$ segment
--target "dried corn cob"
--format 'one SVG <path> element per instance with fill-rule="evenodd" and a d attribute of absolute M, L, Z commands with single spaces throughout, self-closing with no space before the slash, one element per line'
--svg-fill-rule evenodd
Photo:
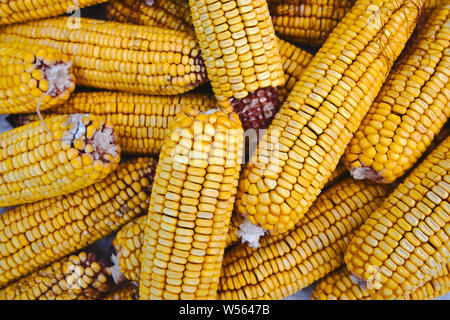
<path fill-rule="evenodd" d="M 414 165 L 432 141 L 434 136 L 439 132 L 450 116 L 449 100 L 450 94 L 450 84 L 448 80 L 450 76 L 450 3 L 434 10 L 424 26 L 417 35 L 417 42 L 404 56 L 401 62 L 390 75 L 350 143 L 344 156 L 345 164 L 350 170 L 352 176 L 358 179 L 366 179 L 386 183 L 392 183 Z"/>
<path fill-rule="evenodd" d="M 276 0 L 268 0 L 270 12 L 275 30 L 280 37 L 305 45 L 318 46 L 322 44 L 344 16 L 351 8 L 356 0 Z"/>
<path fill-rule="evenodd" d="M 349 270 L 356 276 L 367 282 L 367 289 L 370 295 L 375 298 L 393 298 L 400 297 L 412 292 L 427 282 L 449 261 L 450 240 L 450 204 L 449 200 L 450 186 L 449 174 L 450 144 L 450 136 L 432 151 L 406 178 L 385 201 L 382 206 L 371 215 L 353 238 L 345 254 L 345 261 Z"/>
<path fill-rule="evenodd" d="M 246 215 L 251 222 L 275 234 L 291 230 L 313 203 L 336 166 L 352 136 L 358 127 L 387 76 L 395 58 L 399 55 L 410 35 L 422 8 L 423 1 L 409 0 L 373 1 L 359 0 L 341 21 L 318 52 L 310 62 L 272 122 L 246 166 L 241 177 L 236 202 L 236 210 L 241 214 Z M 373 6 L 379 7 L 379 19 L 373 20 Z"/>
<path fill-rule="evenodd" d="M 295 83 L 300 80 L 300 77 L 302 73 L 312 59 L 313 55 L 302 49 L 288 42 L 278 38 L 278 46 L 282 61 L 285 78 L 285 85 L 279 88 L 279 94 L 281 102 L 285 100 L 294 87 Z"/>
<path fill-rule="evenodd" d="M 447 264 L 439 273 L 438 271 L 438 276 L 433 278 L 423 286 L 419 288 L 409 295 L 408 299 L 413 300 L 427 300 L 434 299 L 447 293 L 450 292 L 450 266 L 448 262 Z"/>
<path fill-rule="evenodd" d="M 312 299 L 317 300 L 372 300 L 372 298 L 364 287 L 353 281 L 351 274 L 345 266 L 344 266 L 331 273 L 319 281 L 316 285 L 311 296 Z M 438 273 L 438 275 L 421 287 L 406 297 L 401 297 L 402 300 L 429 300 L 434 299 L 450 291 L 450 286 L 449 263 Z"/>
<path fill-rule="evenodd" d="M 31 202 L 66 194 L 88 186 L 102 179 L 116 168 L 120 159 L 120 149 L 117 143 L 116 135 L 109 123 L 105 123 L 102 119 L 94 115 L 87 115 L 76 114 L 67 116 L 55 115 L 49 118 L 44 122 L 51 132 L 38 120 L 27 125 L 0 134 L 0 206 L 9 206 Z"/>
<path fill-rule="evenodd" d="M 30 22 L 23 24 L 6 26 L 0 29 L 0 41 L 7 42 L 19 42 L 49 46 L 59 50 L 70 57 L 73 62 L 76 84 L 100 88 L 138 93 L 171 95 L 184 93 L 198 86 L 206 81 L 206 72 L 194 36 L 183 32 L 167 29 L 133 25 L 116 22 L 81 18 L 73 26 L 70 17 L 61 17 Z M 46 37 L 42 38 L 43 33 Z"/>
<path fill-rule="evenodd" d="M 228 227 L 231 216 L 241 165 L 243 141 L 243 130 L 238 116 L 234 113 L 228 114 L 220 110 L 213 110 L 203 113 L 191 108 L 185 108 L 174 120 L 170 131 L 163 144 L 156 173 L 145 231 L 139 290 L 139 299 L 215 299 Z"/>
<path fill-rule="evenodd" d="M 107 0 L 78 0 L 74 1 L 58 0 L 52 0 L 44 2 L 34 1 L 22 2 L 17 0 L 0 1 L 0 25 L 9 24 L 34 20 L 56 16 L 66 13 L 70 13 L 85 7 L 105 2 Z"/>
<path fill-rule="evenodd" d="M 137 300 L 138 296 L 138 287 L 137 285 L 130 282 L 125 283 L 127 284 L 123 284 L 119 286 L 100 299 L 102 300 Z"/>
<path fill-rule="evenodd" d="M 139 282 L 141 262 L 141 258 L 142 246 L 144 242 L 144 234 L 147 216 L 143 215 L 129 222 L 119 230 L 113 240 L 113 245 L 116 252 L 112 257 L 112 262 L 114 263 L 113 274 L 116 283 L 120 283 L 123 278 L 132 281 Z"/>
<path fill-rule="evenodd" d="M 351 274 L 345 266 L 343 266 L 327 275 L 316 284 L 311 295 L 311 300 L 371 300 L 370 296 L 364 287 L 353 281 Z"/>
<path fill-rule="evenodd" d="M 140 158 L 132 161 L 123 163 L 112 173 L 100 182 L 71 194 L 20 206 L 6 212 L 0 215 L 0 287 L 6 285 L 10 282 L 41 268 L 112 233 L 131 220 L 145 212 L 148 208 L 153 176 L 155 169 L 156 163 L 153 159 L 145 158 Z"/>
<path fill-rule="evenodd" d="M 121 22 L 130 22 L 135 24 L 159 27 L 182 31 L 189 33 L 194 33 L 188 1 L 184 0 L 166 0 L 162 1 L 158 0 L 113 0 L 108 2 L 106 9 L 107 14 L 110 19 Z"/>
<path fill-rule="evenodd" d="M 90 253 L 82 252 L 62 259 L 17 281 L 6 287 L 0 290 L 0 300 L 92 300 L 98 298 L 102 293 L 106 292 L 112 288 L 113 283 L 110 270 L 100 262 L 96 261 L 96 257 Z"/>
<path fill-rule="evenodd" d="M 81 113 L 89 113 L 99 115 L 111 123 L 119 138 L 119 143 L 122 152 L 136 154 L 144 154 L 157 155 L 172 120 L 184 107 L 189 106 L 204 111 L 211 109 L 216 106 L 214 97 L 209 94 L 195 94 L 189 93 L 181 95 L 167 96 L 155 96 L 134 94 L 128 93 L 103 91 L 105 92 L 87 92 L 74 94 L 67 103 L 60 107 L 53 108 L 47 112 L 52 114 Z M 13 126 L 21 125 L 37 118 L 36 114 L 8 117 Z"/>
<path fill-rule="evenodd" d="M 279 108 L 277 93 L 277 87 L 284 85 L 284 78 L 281 60 L 275 35 L 266 1 L 262 0 L 252 1 L 248 0 L 242 1 L 218 1 L 190 0 L 189 2 L 195 33 L 199 43 L 209 79 L 219 106 L 228 112 L 233 111 L 238 114 L 245 129 L 250 128 L 266 128 Z"/>
<path fill-rule="evenodd" d="M 337 268 L 343 263 L 343 256 L 350 234 L 360 226 L 369 214 L 375 210 L 387 194 L 388 186 L 369 183 L 363 183 L 349 177 L 335 184 L 321 194 L 300 223 L 294 229 L 283 235 L 265 235 L 260 242 L 260 246 L 256 249 L 241 244 L 228 249 L 223 260 L 223 267 L 220 280 L 219 299 L 281 299 L 303 288 Z"/>
<path fill-rule="evenodd" d="M 72 71 L 71 62 L 68 57 L 53 49 L 43 46 L 24 45 L 19 43 L 0 43 L 0 114 L 34 112 L 39 107 L 43 110 L 62 103 L 69 98 L 70 94 L 75 88 L 75 81 Z"/>
<path fill-rule="evenodd" d="M 264 234 L 260 228 L 256 227 L 247 219 L 240 215 L 235 212 L 233 212 L 229 227 L 229 231 L 227 235 L 226 243 L 228 247 L 238 243 L 239 241 L 246 242 L 253 247 L 258 247 L 258 242 L 259 236 Z M 332 185 L 342 178 L 343 178 L 346 172 L 347 172 L 345 166 L 340 162 L 330 177 L 324 189 Z"/>

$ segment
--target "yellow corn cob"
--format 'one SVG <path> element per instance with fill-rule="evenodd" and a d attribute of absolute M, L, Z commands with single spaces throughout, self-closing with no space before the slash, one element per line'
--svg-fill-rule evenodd
<path fill-rule="evenodd" d="M 392 183 L 414 165 L 450 116 L 449 100 L 450 86 L 448 79 L 450 75 L 450 3 L 434 10 L 423 28 L 419 29 L 417 42 L 406 54 L 384 84 L 378 96 L 352 139 L 344 156 L 345 163 L 354 178 L 361 179 L 365 178 L 384 183 Z"/>
<path fill-rule="evenodd" d="M 0 206 L 10 206 L 44 199 L 70 193 L 90 185 L 102 179 L 116 168 L 120 160 L 120 149 L 118 145 L 116 136 L 110 124 L 95 115 L 74 114 L 66 116 L 56 115 L 48 118 L 44 121 L 50 132 L 50 134 L 40 120 L 29 124 L 0 134 Z"/>
<path fill-rule="evenodd" d="M 344 265 L 338 269 L 327 275 L 324 278 L 317 282 L 311 295 L 311 300 L 371 300 L 370 296 L 366 290 L 352 279 L 351 274 Z"/>
<path fill-rule="evenodd" d="M 139 299 L 215 299 L 228 227 L 231 216 L 241 165 L 243 141 L 243 130 L 238 116 L 233 113 L 227 114 L 220 110 L 213 110 L 203 113 L 191 108 L 185 108 L 175 119 L 162 147 L 156 173 L 145 230 L 139 289 Z"/>
<path fill-rule="evenodd" d="M 229 247 L 239 242 L 243 232 L 250 231 L 250 232 L 255 231 L 257 232 L 261 230 L 253 230 L 252 225 L 247 222 L 243 225 L 244 229 L 240 231 L 238 230 L 241 228 L 241 224 L 246 221 L 243 216 L 233 212 L 229 227 L 229 230 L 227 234 L 226 244 L 228 248 Z M 346 172 L 347 172 L 345 166 L 341 163 L 339 163 L 335 170 L 334 170 L 327 183 L 324 189 L 332 185 L 342 178 L 343 178 Z M 243 237 L 242 240 L 243 242 L 247 241 L 252 246 L 256 245 L 255 241 L 251 238 L 252 239 L 247 239 L 247 237 Z M 252 228 L 252 230 L 245 230 L 245 228 Z"/>
<path fill-rule="evenodd" d="M 118 287 L 101 298 L 101 300 L 137 300 L 138 296 L 138 287 L 135 283 L 128 282 L 124 284 L 119 286 Z"/>
<path fill-rule="evenodd" d="M 189 2 L 195 33 L 199 43 L 209 79 L 215 96 L 220 107 L 229 112 L 233 111 L 238 114 L 245 129 L 250 128 L 258 129 L 267 127 L 279 107 L 277 93 L 277 87 L 284 85 L 284 78 L 281 60 L 275 34 L 266 1 L 262 0 L 229 1 L 217 0 L 213 1 L 197 0 L 190 0 Z"/>
<path fill-rule="evenodd" d="M 434 299 L 447 293 L 450 292 L 450 266 L 448 262 L 447 264 L 439 273 L 438 271 L 438 276 L 434 278 L 421 287 L 417 289 L 409 295 L 408 299 L 413 300 L 427 300 Z"/>
<path fill-rule="evenodd" d="M 253 224 L 258 225 L 274 234 L 288 231 L 295 225 L 313 203 L 337 165 L 347 146 L 377 94 L 387 76 L 395 58 L 400 54 L 412 31 L 424 1 L 408 0 L 373 1 L 359 0 L 341 21 L 318 52 L 310 62 L 272 122 L 246 166 L 240 180 L 236 202 L 236 210 L 247 217 Z M 378 6 L 379 14 L 374 22 L 374 6 Z"/>
<path fill-rule="evenodd" d="M 147 217 L 148 216 L 144 215 L 131 221 L 118 231 L 113 240 L 113 245 L 116 252 L 112 255 L 112 260 L 115 266 L 113 269 L 113 275 L 117 283 L 120 283 L 122 277 L 130 281 L 139 282 L 141 262 L 141 258 L 142 246 L 144 242 L 144 234 Z"/>
<path fill-rule="evenodd" d="M 87 113 L 96 114 L 111 123 L 119 138 L 119 144 L 123 153 L 157 155 L 172 120 L 183 108 L 189 106 L 204 111 L 211 109 L 216 106 L 214 97 L 209 94 L 197 94 L 189 93 L 181 95 L 167 96 L 159 96 L 143 95 L 121 92 L 114 92 L 104 91 L 102 92 L 91 92 L 75 93 L 63 106 L 50 109 L 48 114 Z M 37 118 L 35 114 L 8 117 L 13 126 L 22 125 Z"/>
<path fill-rule="evenodd" d="M 0 25 L 9 24 L 34 20 L 56 16 L 66 13 L 70 13 L 85 7 L 105 2 L 107 0 L 78 0 L 74 1 L 60 0 L 52 0 L 43 2 L 39 1 L 32 1 L 24 2 L 20 0 L 6 0 L 0 2 Z"/>
<path fill-rule="evenodd" d="M 17 281 L 6 287 L 0 290 L 0 300 L 93 300 L 99 297 L 103 293 L 111 289 L 113 283 L 110 270 L 100 262 L 96 260 L 96 256 L 90 253 L 82 252 L 62 259 Z"/>
<path fill-rule="evenodd" d="M 137 93 L 170 95 L 183 93 L 198 86 L 206 81 L 206 71 L 199 53 L 194 36 L 180 31 L 152 27 L 140 26 L 116 22 L 82 18 L 72 21 L 70 17 L 60 17 L 7 26 L 0 28 L 0 42 L 19 42 L 49 46 L 59 50 L 70 57 L 73 62 L 76 84 L 106 89 L 125 91 Z"/>
<path fill-rule="evenodd" d="M 356 276 L 367 282 L 367 289 L 370 295 L 375 298 L 396 298 L 412 292 L 427 282 L 449 261 L 450 240 L 450 204 L 449 200 L 450 188 L 450 168 L 449 164 L 450 154 L 450 136 L 432 151 L 405 179 L 386 200 L 383 205 L 370 216 L 352 240 L 345 254 L 345 261 L 349 270 Z"/>
<path fill-rule="evenodd" d="M 270 12 L 275 30 L 279 36 L 300 44 L 315 46 L 321 45 L 349 10 L 355 2 L 355 0 L 275 0 L 268 0 Z"/>
<path fill-rule="evenodd" d="M 191 16 L 189 9 L 188 1 L 184 0 L 113 0 L 108 2 L 106 9 L 107 14 L 110 19 L 121 22 L 130 22 L 135 24 L 159 27 L 172 29 L 182 31 L 189 33 L 194 33 Z"/>
<path fill-rule="evenodd" d="M 311 296 L 312 300 L 372 300 L 372 298 L 364 287 L 353 281 L 351 274 L 345 266 L 344 266 L 331 273 L 322 279 L 316 284 Z M 399 298 L 402 300 L 429 300 L 434 299 L 450 291 L 450 284 L 449 263 L 438 274 L 438 275 L 424 285 L 419 288 L 408 296 Z"/>
<path fill-rule="evenodd" d="M 35 112 L 38 106 L 43 110 L 62 103 L 69 98 L 70 94 L 75 88 L 75 81 L 72 71 L 71 62 L 67 56 L 62 54 L 56 50 L 43 46 L 24 45 L 19 43 L 0 43 L 0 114 L 16 113 Z"/>
<path fill-rule="evenodd" d="M 387 194 L 388 186 L 369 183 L 363 183 L 349 177 L 335 184 L 319 196 L 315 203 L 306 214 L 302 222 L 298 224 L 296 228 L 282 235 L 267 235 L 262 238 L 257 249 L 242 244 L 229 248 L 224 257 L 219 289 L 219 299 L 281 299 L 303 288 L 337 268 L 343 263 L 343 255 L 349 237 L 379 205 Z"/>
<path fill-rule="evenodd" d="M 152 179 L 155 169 L 156 163 L 153 159 L 145 158 L 140 158 L 129 162 L 125 162 L 119 165 L 118 169 L 96 184 L 85 188 L 71 194 L 20 206 L 6 212 L 0 215 L 0 287 L 6 285 L 10 282 L 39 269 L 114 232 L 125 224 L 148 210 Z"/>
<path fill-rule="evenodd" d="M 277 37 L 279 50 L 281 57 L 285 78 L 285 86 L 280 87 L 279 91 L 280 101 L 283 102 L 287 97 L 294 87 L 295 83 L 300 80 L 300 77 L 302 73 L 312 59 L 313 55 L 302 49 L 290 43 Z"/>

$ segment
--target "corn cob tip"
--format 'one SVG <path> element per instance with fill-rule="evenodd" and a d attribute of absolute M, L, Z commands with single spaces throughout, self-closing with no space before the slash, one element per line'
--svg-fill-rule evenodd
<path fill-rule="evenodd" d="M 111 255 L 111 261 L 113 265 L 110 267 L 112 278 L 115 284 L 118 285 L 119 285 L 125 281 L 127 281 L 127 280 L 121 270 L 119 263 L 119 253 L 116 252 Z"/>
<path fill-rule="evenodd" d="M 84 150 L 80 150 L 83 155 L 83 152 L 89 152 L 93 159 L 93 161 L 100 160 L 103 162 L 108 163 L 119 162 L 120 158 L 120 148 L 118 144 L 116 135 L 111 125 L 100 121 L 98 117 L 86 114 L 73 114 L 68 117 L 69 130 L 64 133 L 62 139 L 64 141 L 70 141 L 70 144 L 76 147 L 76 145 L 80 140 L 84 142 L 85 147 Z"/>
<path fill-rule="evenodd" d="M 253 92 L 250 92 L 246 97 L 241 99 L 231 98 L 230 102 L 234 112 L 240 117 L 244 130 L 251 129 L 264 129 L 268 127 L 280 107 L 280 102 L 278 96 L 278 88 L 270 87 L 266 87 L 264 88 L 260 88 Z"/>
<path fill-rule="evenodd" d="M 357 167 L 353 167 L 349 170 L 351 175 L 354 179 L 361 180 L 367 179 L 373 181 L 378 181 L 382 180 L 382 177 L 378 175 L 378 174 L 373 168 L 362 165 L 363 166 Z"/>
<path fill-rule="evenodd" d="M 259 226 L 255 225 L 246 217 L 244 217 L 244 219 L 240 225 L 239 224 L 239 228 L 237 232 L 238 238 L 240 238 L 242 242 L 243 243 L 247 242 L 249 247 L 256 248 L 259 246 L 259 241 L 260 237 L 264 236 L 266 232 L 267 231 L 263 228 Z"/>
<path fill-rule="evenodd" d="M 63 61 L 53 61 L 47 64 L 44 60 L 36 59 L 34 63 L 37 70 L 42 70 L 44 80 L 47 80 L 48 84 L 48 89 L 46 93 L 47 94 L 52 97 L 57 97 L 61 95 L 66 91 L 71 92 L 75 89 L 75 80 L 73 75 L 71 71 L 72 63 L 71 61 L 67 62 Z"/>

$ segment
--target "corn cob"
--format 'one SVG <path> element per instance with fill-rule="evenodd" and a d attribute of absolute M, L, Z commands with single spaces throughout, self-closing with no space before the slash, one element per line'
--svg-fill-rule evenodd
<path fill-rule="evenodd" d="M 20 206 L 6 212 L 0 215 L 0 287 L 41 268 L 104 237 L 109 235 L 116 231 L 123 225 L 145 212 L 148 208 L 153 176 L 156 164 L 154 160 L 147 158 L 140 158 L 119 165 L 118 169 L 101 181 L 71 194 Z"/>
<path fill-rule="evenodd" d="M 106 9 L 107 14 L 110 19 L 121 22 L 130 22 L 135 24 L 159 27 L 172 29 L 194 34 L 191 16 L 189 8 L 188 1 L 184 0 L 166 0 L 162 1 L 158 0 L 113 0 L 108 2 Z"/>
<path fill-rule="evenodd" d="M 101 298 L 101 300 L 137 300 L 138 296 L 138 286 L 130 282 L 127 282 L 127 283 L 119 286 Z"/>
<path fill-rule="evenodd" d="M 214 97 L 208 94 L 197 94 L 189 93 L 181 95 L 167 96 L 155 96 L 134 94 L 122 92 L 114 92 L 105 91 L 101 92 L 84 92 L 74 94 L 67 103 L 60 107 L 54 108 L 48 111 L 52 114 L 83 113 L 96 114 L 111 123 L 119 138 L 119 144 L 123 153 L 158 155 L 163 140 L 173 119 L 184 107 L 189 106 L 204 111 L 211 109 L 216 105 Z M 13 126 L 21 125 L 37 118 L 37 115 L 32 114 L 24 116 L 8 117 Z"/>
<path fill-rule="evenodd" d="M 240 239 L 243 242 L 247 242 L 250 246 L 254 247 L 258 247 L 258 241 L 259 235 L 263 235 L 262 230 L 257 228 L 241 215 L 240 215 L 235 212 L 234 211 L 229 226 L 229 230 L 227 234 L 226 244 L 228 248 L 229 247 L 238 243 Z M 346 169 L 342 163 L 339 163 L 333 173 L 330 177 L 324 189 L 332 185 L 342 178 L 343 178 L 346 172 Z"/>
<path fill-rule="evenodd" d="M 44 2 L 36 1 L 22 2 L 19 0 L 0 1 L 0 25 L 16 23 L 57 16 L 66 13 L 70 13 L 82 8 L 104 2 L 107 0 L 78 0 L 74 1 L 58 0 L 52 0 Z"/>
<path fill-rule="evenodd" d="M 421 287 L 417 289 L 407 297 L 411 300 L 427 300 L 434 299 L 447 293 L 450 292 L 450 266 L 448 262 L 447 264 L 439 273 L 438 271 L 438 276 L 434 278 Z"/>
<path fill-rule="evenodd" d="M 116 22 L 81 18 L 73 26 L 70 17 L 61 17 L 30 22 L 18 25 L 11 25 L 0 28 L 0 41 L 7 42 L 19 42 L 49 46 L 59 50 L 70 57 L 73 62 L 73 68 L 77 85 L 81 85 L 106 89 L 148 94 L 162 94 L 167 95 L 180 94 L 195 88 L 206 81 L 206 72 L 194 36 L 180 31 L 151 27 L 133 25 Z M 43 39 L 42 34 L 47 35 Z"/>
<path fill-rule="evenodd" d="M 121 283 L 122 278 L 139 283 L 142 246 L 144 242 L 144 234 L 147 216 L 143 215 L 129 222 L 119 230 L 113 240 L 113 246 L 116 252 L 112 255 L 112 262 L 114 263 L 113 274 L 116 283 Z"/>
<path fill-rule="evenodd" d="M 280 101 L 283 102 L 287 97 L 294 87 L 295 83 L 300 80 L 300 77 L 302 73 L 312 59 L 313 55 L 302 49 L 288 42 L 278 38 L 278 44 L 279 50 L 281 57 L 285 79 L 285 85 L 280 88 L 278 93 L 280 97 Z"/>
<path fill-rule="evenodd" d="M 311 296 L 312 300 L 373 300 L 366 289 L 353 281 L 351 274 L 345 266 L 344 266 L 331 273 L 319 281 L 316 285 Z M 449 263 L 438 273 L 438 275 L 421 287 L 416 290 L 408 296 L 401 297 L 402 300 L 429 300 L 434 299 L 450 291 L 450 286 Z"/>
<path fill-rule="evenodd" d="M 282 235 L 267 235 L 261 238 L 260 246 L 256 249 L 240 244 L 229 249 L 224 257 L 219 289 L 219 299 L 281 299 L 303 288 L 337 268 L 343 263 L 343 256 L 350 234 L 363 223 L 367 216 L 376 209 L 388 192 L 388 186 L 353 180 L 349 177 L 335 184 L 321 194 L 300 223 L 292 230 Z"/>
<path fill-rule="evenodd" d="M 248 0 L 242 1 L 218 1 L 190 0 L 189 3 L 196 36 L 199 43 L 209 79 L 216 99 L 220 107 L 229 112 L 233 111 L 238 114 L 245 129 L 251 128 L 255 129 L 266 128 L 279 108 L 277 87 L 284 85 L 284 78 L 281 60 L 275 34 L 266 1 L 262 0 L 252 1 Z"/>
<path fill-rule="evenodd" d="M 243 129 L 238 117 L 235 113 L 227 114 L 220 110 L 211 110 L 206 113 L 190 108 L 186 108 L 176 116 L 161 149 L 145 230 L 139 289 L 139 299 L 215 299 L 228 226 L 231 216 L 241 165 L 243 141 Z"/>
<path fill-rule="evenodd" d="M 9 206 L 31 202 L 66 194 L 88 186 L 102 179 L 116 168 L 120 159 L 120 149 L 117 143 L 116 135 L 110 125 L 97 116 L 75 114 L 66 116 L 56 115 L 48 118 L 45 122 L 47 128 L 38 120 L 27 125 L 0 134 L 0 206 Z M 45 131 L 49 127 L 50 132 Z"/>
<path fill-rule="evenodd" d="M 337 164 L 352 136 L 358 127 L 387 76 L 395 58 L 399 55 L 412 31 L 423 5 L 423 1 L 409 0 L 373 1 L 359 0 L 340 22 L 308 65 L 262 138 L 241 176 L 236 203 L 236 210 L 247 217 L 253 224 L 258 225 L 274 234 L 291 230 L 312 204 L 324 186 Z M 379 7 L 379 18 L 372 22 L 374 5 Z"/>
<path fill-rule="evenodd" d="M 450 76 L 450 3 L 434 10 L 423 28 L 419 31 L 416 45 L 411 48 L 384 84 L 379 94 L 350 143 L 344 155 L 345 164 L 350 170 L 352 176 L 358 179 L 369 179 L 384 183 L 391 183 L 403 175 L 418 159 L 426 149 L 450 116 L 449 100 L 450 94 L 450 84 L 448 80 Z"/>
<path fill-rule="evenodd" d="M 383 205 L 370 216 L 352 240 L 345 254 L 345 261 L 348 268 L 354 275 L 367 283 L 367 290 L 371 296 L 377 299 L 386 298 L 390 299 L 403 296 L 414 291 L 428 281 L 449 261 L 450 209 L 449 195 L 450 191 L 449 169 L 450 147 L 450 136 L 432 151 L 405 179 L 386 200 Z"/>
<path fill-rule="evenodd" d="M 276 33 L 281 37 L 303 45 L 318 46 L 322 44 L 344 16 L 351 8 L 356 0 L 300 0 L 268 0 L 271 15 Z"/>
<path fill-rule="evenodd" d="M 311 300 L 371 300 L 370 296 L 364 287 L 353 281 L 350 273 L 344 265 L 338 269 L 332 272 L 317 282 L 311 295 Z"/>
<path fill-rule="evenodd" d="M 8 286 L 0 290 L 0 300 L 92 300 L 111 289 L 113 283 L 110 270 L 100 262 L 96 261 L 96 257 L 91 253 L 81 252 L 81 253 L 64 258 L 51 264 L 51 265 L 22 278 Z"/>
<path fill-rule="evenodd" d="M 38 106 L 43 110 L 62 103 L 69 98 L 70 94 L 75 88 L 75 80 L 72 73 L 71 62 L 68 57 L 49 47 L 24 45 L 19 43 L 0 43 L 0 114 L 34 112 Z"/>

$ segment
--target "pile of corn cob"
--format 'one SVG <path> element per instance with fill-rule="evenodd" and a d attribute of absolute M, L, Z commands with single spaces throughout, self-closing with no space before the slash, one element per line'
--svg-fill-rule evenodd
<path fill-rule="evenodd" d="M 0 3 L 0 112 L 13 128 L 0 133 L 0 208 L 0 261 L 0 299 L 102 299 L 106 300 L 203 299 L 233 300 L 284 299 L 314 283 L 311 299 L 433 299 L 450 292 L 450 4 L 443 0 L 354 0 L 350 1 L 288 0 L 82 0 L 76 1 L 48 0 L 44 6 L 13 0 Z"/>

